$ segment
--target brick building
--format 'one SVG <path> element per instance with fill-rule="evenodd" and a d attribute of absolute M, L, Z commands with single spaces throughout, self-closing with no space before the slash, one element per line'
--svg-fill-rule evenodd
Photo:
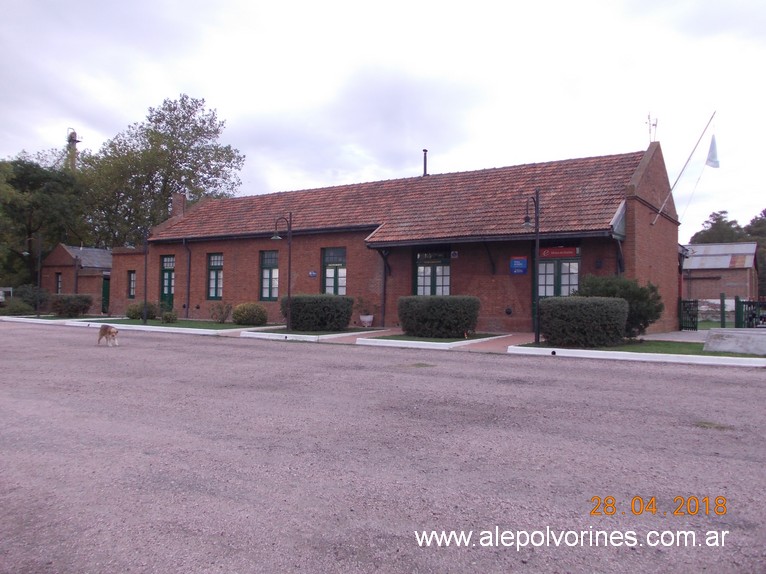
<path fill-rule="evenodd" d="M 103 249 L 77 247 L 58 244 L 44 260 L 41 267 L 41 286 L 49 292 L 59 294 L 85 294 L 93 296 L 93 303 L 89 313 L 107 312 L 109 308 L 110 276 L 112 265 L 112 256 L 111 251 Z"/>
<path fill-rule="evenodd" d="M 733 300 L 737 296 L 744 300 L 758 300 L 759 289 L 757 259 L 757 242 L 742 242 L 740 243 L 696 244 L 684 246 L 688 252 L 688 259 L 684 262 L 683 277 L 683 297 L 687 299 L 710 300 L 719 301 L 721 292 L 725 294 L 727 300 Z"/>
<path fill-rule="evenodd" d="M 376 302 L 375 325 L 397 325 L 397 298 L 414 294 L 476 295 L 482 301 L 478 329 L 497 332 L 532 331 L 534 281 L 538 281 L 541 296 L 571 294 L 586 274 L 621 275 L 656 284 L 666 305 L 664 314 L 653 330 L 677 330 L 678 265 L 677 220 L 661 148 L 655 141 L 647 151 L 330 187 L 224 199 L 208 199 L 187 207 L 182 197 L 176 198 L 171 218 L 151 231 L 146 254 L 140 249 L 113 249 L 112 313 L 122 313 L 129 303 L 142 301 L 146 279 L 148 301 L 162 301 L 176 309 L 182 318 L 209 318 L 212 302 L 259 302 L 267 309 L 270 321 L 281 321 L 278 298 L 287 294 L 288 272 L 293 293 L 329 293 L 361 296 Z M 540 253 L 534 254 L 535 231 L 524 225 L 525 217 L 535 214 L 533 198 L 537 188 L 540 194 L 539 211 Z M 287 240 L 287 219 L 291 220 L 291 250 Z M 282 240 L 271 239 L 277 230 Z"/>

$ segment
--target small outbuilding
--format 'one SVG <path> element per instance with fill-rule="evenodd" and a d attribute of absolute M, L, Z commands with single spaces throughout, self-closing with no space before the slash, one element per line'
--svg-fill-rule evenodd
<path fill-rule="evenodd" d="M 112 251 L 104 249 L 69 246 L 60 242 L 42 262 L 41 273 L 41 286 L 49 292 L 55 294 L 86 294 L 93 297 L 93 305 L 88 313 L 108 313 L 110 301 L 110 284 L 112 265 Z"/>
<path fill-rule="evenodd" d="M 745 301 L 757 301 L 759 296 L 759 284 L 756 242 L 693 244 L 684 246 L 686 260 L 683 263 L 681 296 L 685 299 L 698 301 L 700 318 L 708 320 L 719 320 L 721 313 L 721 299 L 723 294 L 726 315 L 728 321 L 734 321 L 735 297 Z"/>

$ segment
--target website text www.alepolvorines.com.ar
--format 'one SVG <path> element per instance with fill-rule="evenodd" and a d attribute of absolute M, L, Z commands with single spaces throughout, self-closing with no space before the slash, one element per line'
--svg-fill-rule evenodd
<path fill-rule="evenodd" d="M 553 529 L 547 526 L 543 529 L 531 530 L 508 530 L 496 526 L 491 529 L 478 531 L 470 530 L 431 530 L 415 531 L 416 543 L 421 547 L 499 547 L 514 548 L 518 551 L 530 547 L 559 547 L 563 548 L 586 547 L 724 547 L 729 530 L 720 530 L 697 531 L 691 530 L 649 530 L 644 535 L 632 530 L 597 530 L 591 526 L 586 530 L 571 530 Z"/>

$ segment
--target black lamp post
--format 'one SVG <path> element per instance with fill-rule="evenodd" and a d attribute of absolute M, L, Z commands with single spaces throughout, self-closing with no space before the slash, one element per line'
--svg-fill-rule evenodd
<path fill-rule="evenodd" d="M 144 230 L 143 237 L 144 263 L 143 286 L 143 292 L 144 296 L 143 299 L 142 322 L 143 325 L 147 325 L 148 313 L 148 243 L 149 227 Z"/>
<path fill-rule="evenodd" d="M 534 204 L 534 224 L 535 242 L 532 269 L 533 276 L 534 304 L 534 309 L 533 318 L 535 334 L 535 343 L 539 345 L 540 339 L 539 302 L 539 276 L 538 261 L 540 245 L 540 229 L 539 225 L 540 207 L 540 190 L 536 187 L 534 197 L 527 198 L 526 213 L 523 225 L 528 228 L 533 226 L 529 213 L 529 201 L 531 200 Z"/>
<path fill-rule="evenodd" d="M 280 216 L 275 221 L 275 229 L 274 236 L 270 239 L 277 240 L 281 240 L 282 239 L 278 232 L 278 229 L 280 221 L 285 222 L 287 230 L 288 252 L 287 292 L 286 317 L 286 326 L 288 331 L 292 331 L 291 310 L 291 266 L 292 244 L 292 212 L 289 212 L 287 216 Z"/>

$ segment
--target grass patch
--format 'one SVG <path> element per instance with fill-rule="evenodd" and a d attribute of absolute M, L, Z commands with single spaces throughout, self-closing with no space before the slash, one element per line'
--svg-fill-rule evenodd
<path fill-rule="evenodd" d="M 411 336 L 404 334 L 384 336 L 378 338 L 381 339 L 408 341 L 428 342 L 437 343 L 451 343 L 469 340 L 480 340 L 494 337 L 497 335 L 491 334 L 487 334 L 475 333 L 467 337 L 449 338 L 430 338 Z"/>
<path fill-rule="evenodd" d="M 704 343 L 696 342 L 661 341 L 647 340 L 640 340 L 617 346 L 601 348 L 598 350 L 611 351 L 621 351 L 641 353 L 677 354 L 684 355 L 718 356 L 733 357 L 755 357 L 760 355 L 727 352 L 707 351 L 703 351 Z"/>
<path fill-rule="evenodd" d="M 288 331 L 285 327 L 281 328 L 270 329 L 265 332 L 280 334 L 303 335 L 315 336 L 332 335 L 363 333 L 367 333 L 373 331 L 380 330 L 382 329 L 370 328 L 349 328 L 342 331 L 304 331 L 292 330 Z"/>
<path fill-rule="evenodd" d="M 212 321 L 204 321 L 180 319 L 174 323 L 164 323 L 157 319 L 148 319 L 146 325 L 156 327 L 183 328 L 220 330 L 249 328 L 247 326 L 239 325 L 232 323 L 220 323 Z M 142 319 L 103 319 L 99 318 L 98 320 L 92 320 L 89 322 L 100 323 L 105 323 L 113 325 L 143 325 Z"/>

